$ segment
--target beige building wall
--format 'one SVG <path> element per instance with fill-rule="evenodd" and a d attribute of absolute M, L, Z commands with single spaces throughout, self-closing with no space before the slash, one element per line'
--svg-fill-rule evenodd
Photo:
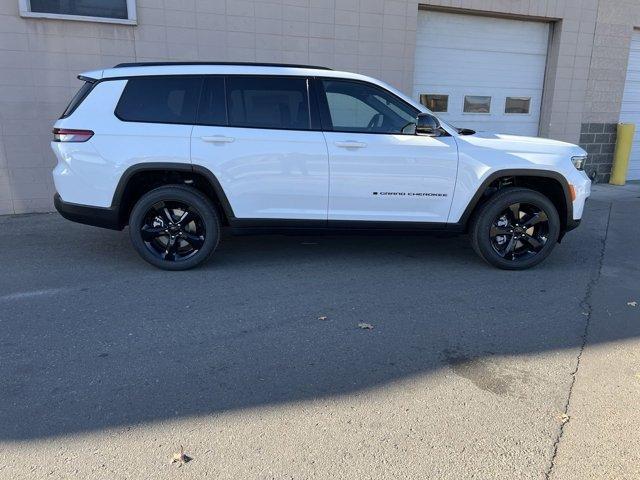
<path fill-rule="evenodd" d="M 417 2 L 412 0 L 270 0 L 137 0 L 138 26 L 19 17 L 18 0 L 1 0 L 0 9 L 0 214 L 51 211 L 54 188 L 50 175 L 55 161 L 49 146 L 52 125 L 81 83 L 75 78 L 79 72 L 112 66 L 124 61 L 248 61 L 316 64 L 359 72 L 380 78 L 406 91 L 412 90 Z"/>
<path fill-rule="evenodd" d="M 367 74 L 383 79 L 408 93 L 412 92 L 418 0 L 148 0 L 137 0 L 138 26 L 19 17 L 18 0 L 0 1 L 0 214 L 51 210 L 54 191 L 50 173 L 55 161 L 49 146 L 52 125 L 80 84 L 76 77 L 79 72 L 110 66 L 125 61 L 201 60 L 206 61 L 250 61 L 318 64 Z M 540 135 L 581 144 L 591 152 L 591 167 L 600 180 L 607 180 L 625 79 L 630 38 L 634 27 L 640 27 L 640 2 L 636 0 L 422 0 L 419 7 L 536 20 L 553 24 L 540 125 Z"/>

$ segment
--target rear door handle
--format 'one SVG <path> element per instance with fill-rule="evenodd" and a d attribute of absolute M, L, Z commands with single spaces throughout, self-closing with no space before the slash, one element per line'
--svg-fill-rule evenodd
<path fill-rule="evenodd" d="M 367 146 L 367 144 L 362 142 L 352 141 L 337 141 L 336 140 L 335 145 L 342 148 L 363 148 Z"/>
<path fill-rule="evenodd" d="M 200 137 L 203 141 L 213 143 L 230 143 L 236 140 L 232 137 L 225 136 L 221 135 L 215 135 L 213 136 L 204 136 Z"/>

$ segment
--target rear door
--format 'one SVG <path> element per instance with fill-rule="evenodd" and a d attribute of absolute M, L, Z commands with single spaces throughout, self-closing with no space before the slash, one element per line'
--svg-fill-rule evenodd
<path fill-rule="evenodd" d="M 207 168 L 216 176 L 222 187 L 237 219 L 301 219 L 326 221 L 328 194 L 328 157 L 325 139 L 319 128 L 319 121 L 312 121 L 312 110 L 309 100 L 309 81 L 304 77 L 248 76 L 211 76 L 206 78 L 199 109 L 197 123 L 193 130 L 191 143 L 193 163 Z"/>

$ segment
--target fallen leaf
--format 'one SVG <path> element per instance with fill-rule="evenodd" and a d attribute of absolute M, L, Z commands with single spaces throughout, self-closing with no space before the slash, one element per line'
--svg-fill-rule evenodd
<path fill-rule="evenodd" d="M 635 301 L 629 301 L 631 302 L 627 302 L 627 305 L 631 307 L 637 307 L 638 303 Z"/>
<path fill-rule="evenodd" d="M 187 456 L 184 452 L 184 449 L 182 445 L 180 447 L 180 451 L 173 454 L 170 464 L 177 463 L 178 463 L 178 467 L 180 467 L 191 460 L 191 457 Z"/>
<path fill-rule="evenodd" d="M 328 317 L 326 316 L 322 316 L 318 317 L 318 320 L 323 321 L 329 320 L 328 319 Z"/>
<path fill-rule="evenodd" d="M 361 329 L 367 330 L 371 330 L 375 327 L 374 326 L 368 323 L 367 323 L 362 322 L 358 324 L 358 327 Z"/>

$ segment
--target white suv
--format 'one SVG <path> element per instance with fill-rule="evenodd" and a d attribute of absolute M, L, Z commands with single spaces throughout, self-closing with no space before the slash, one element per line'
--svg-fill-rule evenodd
<path fill-rule="evenodd" d="M 188 63 L 123 64 L 78 76 L 86 82 L 55 125 L 52 146 L 58 161 L 53 174 L 57 192 L 54 205 L 65 218 L 87 224 L 122 230 L 127 224 L 134 247 L 146 261 L 162 269 L 179 270 L 193 267 L 210 257 L 219 242 L 221 227 L 228 226 L 233 233 L 301 233 L 335 231 L 469 232 L 475 251 L 490 264 L 504 269 L 524 269 L 543 261 L 566 232 L 578 226 L 591 183 L 582 169 L 587 153 L 575 145 L 544 139 L 481 133 L 454 127 L 439 120 L 424 107 L 383 82 L 361 75 L 311 66 L 262 64 Z"/>

